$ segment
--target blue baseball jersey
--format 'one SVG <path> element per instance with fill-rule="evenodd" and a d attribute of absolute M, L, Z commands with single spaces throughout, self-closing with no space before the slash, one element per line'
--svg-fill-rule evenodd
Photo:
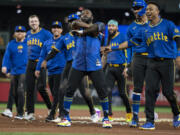
<path fill-rule="evenodd" d="M 76 48 L 75 43 L 75 36 L 71 35 L 73 34 L 69 32 L 70 33 L 67 33 L 64 37 L 64 39 L 63 39 L 66 50 L 66 60 L 68 61 L 72 61 L 75 53 L 75 46 Z"/>
<path fill-rule="evenodd" d="M 16 40 L 12 40 L 8 43 L 5 53 L 3 60 L 2 67 L 7 67 L 8 71 L 13 75 L 24 74 L 26 70 L 27 61 L 28 57 L 27 50 L 27 43 L 26 39 L 22 42 L 17 42 Z"/>
<path fill-rule="evenodd" d="M 148 23 L 142 24 L 138 24 L 140 23 L 133 22 L 128 28 L 127 35 L 127 39 L 128 41 L 131 40 L 131 42 L 133 42 L 131 39 L 137 34 L 135 33 L 138 33 L 145 30 L 148 26 Z M 142 41 L 138 43 L 140 44 L 133 44 L 133 52 L 138 53 L 143 53 L 147 52 L 147 45 L 145 41 L 144 39 L 143 41 L 143 36 L 139 37 L 140 39 L 138 40 Z M 129 41 L 128 44 L 129 42 L 128 46 L 132 46 L 132 45 Z"/>
<path fill-rule="evenodd" d="M 72 61 L 74 56 L 76 47 L 75 42 L 75 35 L 74 37 L 71 33 L 67 33 L 63 38 L 63 39 L 57 42 L 54 48 L 55 49 L 60 52 L 63 50 L 65 50 L 66 61 Z"/>
<path fill-rule="evenodd" d="M 94 71 L 98 70 L 102 68 L 102 65 L 100 53 L 101 41 L 99 37 L 84 36 L 82 37 L 77 37 L 76 44 L 76 50 L 74 58 L 72 65 L 73 68 L 77 70 L 84 71 Z"/>
<path fill-rule="evenodd" d="M 153 26 L 149 25 L 145 31 L 143 31 L 139 32 L 133 40 L 134 40 L 137 45 L 139 41 L 138 37 L 141 36 L 142 36 L 146 43 L 148 47 L 148 57 L 153 58 L 157 57 L 158 58 L 172 58 L 172 59 L 176 58 L 177 54 L 177 48 L 175 43 L 174 42 L 175 37 L 180 37 L 180 33 L 178 29 L 173 22 L 165 19 L 161 19 L 159 23 L 157 25 Z"/>
<path fill-rule="evenodd" d="M 127 49 L 123 50 L 116 50 L 108 53 L 107 58 L 107 63 L 112 64 L 123 64 L 127 63 L 127 60 L 128 54 L 132 55 L 129 53 L 127 52 L 132 50 L 129 50 L 130 48 Z M 122 43 L 126 41 L 126 39 L 125 35 L 118 32 L 113 36 L 109 43 L 109 46 L 110 44 L 112 48 L 116 46 L 118 46 Z"/>
<path fill-rule="evenodd" d="M 31 30 L 28 31 L 26 37 L 27 37 L 28 51 L 28 59 L 33 60 L 38 60 L 40 55 L 41 49 L 45 41 L 51 38 L 52 36 L 52 35 L 49 31 L 44 29 L 45 28 L 40 28 L 40 31 L 36 33 L 32 33 Z"/>
<path fill-rule="evenodd" d="M 54 57 L 47 62 L 48 75 L 57 74 L 63 73 L 62 72 L 66 63 L 65 54 L 63 49 L 60 53 L 59 53 Z M 59 37 L 58 39 L 54 39 L 53 37 L 48 40 L 45 42 L 44 43 L 44 44 L 41 51 L 38 63 L 36 67 L 36 70 L 40 70 L 42 61 L 43 61 L 50 52 L 53 47 L 54 49 L 55 44 L 60 40 L 62 40 L 63 36 Z"/>

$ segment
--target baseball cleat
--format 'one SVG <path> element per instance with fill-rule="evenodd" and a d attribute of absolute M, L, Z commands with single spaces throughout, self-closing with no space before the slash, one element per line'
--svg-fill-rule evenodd
<path fill-rule="evenodd" d="M 173 122 L 174 129 L 175 128 L 179 128 L 180 126 L 180 114 L 176 116 L 175 115 Z"/>
<path fill-rule="evenodd" d="M 146 123 L 139 127 L 139 129 L 146 130 L 155 130 L 155 125 L 154 124 L 150 122 L 146 122 Z"/>
<path fill-rule="evenodd" d="M 2 116 L 5 116 L 11 118 L 13 117 L 13 114 L 10 109 L 5 109 L 4 112 L 1 113 Z"/>
<path fill-rule="evenodd" d="M 64 119 L 56 125 L 59 127 L 70 127 L 71 126 L 71 122 L 69 120 L 65 119 Z"/>

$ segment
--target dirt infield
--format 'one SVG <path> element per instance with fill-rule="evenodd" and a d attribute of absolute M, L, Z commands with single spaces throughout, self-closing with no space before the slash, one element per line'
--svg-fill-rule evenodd
<path fill-rule="evenodd" d="M 73 110 L 71 111 L 72 121 L 72 126 L 70 127 L 57 127 L 55 123 L 46 123 L 44 120 L 47 115 L 47 110 L 43 109 L 37 109 L 36 112 L 36 120 L 34 121 L 16 120 L 0 116 L 0 132 L 35 132 L 56 133 L 71 133 L 98 134 L 108 134 L 129 135 L 176 135 L 180 135 L 180 129 L 174 129 L 172 126 L 172 122 L 157 122 L 156 125 L 156 130 L 152 131 L 148 131 L 140 130 L 136 128 L 131 128 L 122 120 L 118 120 L 113 123 L 113 128 L 111 129 L 103 129 L 100 121 L 98 124 L 93 123 L 89 120 L 88 119 L 89 114 L 87 110 Z M 172 118 L 171 114 L 166 113 L 162 113 L 160 114 L 159 115 L 159 119 L 166 118 Z M 126 116 L 124 112 L 116 112 L 118 111 L 114 112 L 114 117 L 118 118 Z M 144 114 L 141 113 L 140 116 L 144 118 Z M 80 116 L 82 119 L 78 119 Z M 84 121 L 83 119 L 84 117 L 85 119 Z M 78 115 L 81 114 L 81 116 Z"/>

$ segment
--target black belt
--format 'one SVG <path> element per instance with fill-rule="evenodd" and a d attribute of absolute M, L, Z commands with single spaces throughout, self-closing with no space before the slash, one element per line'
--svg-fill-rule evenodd
<path fill-rule="evenodd" d="M 159 61 L 170 60 L 174 60 L 171 58 L 151 58 L 155 61 Z"/>
<path fill-rule="evenodd" d="M 149 54 L 146 52 L 142 53 L 135 53 L 135 55 L 147 56 Z"/>
<path fill-rule="evenodd" d="M 34 62 L 38 62 L 39 60 L 40 59 L 33 60 L 29 59 L 29 61 Z"/>

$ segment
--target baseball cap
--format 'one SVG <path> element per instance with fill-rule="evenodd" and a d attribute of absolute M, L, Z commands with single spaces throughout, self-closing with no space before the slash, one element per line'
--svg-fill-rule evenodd
<path fill-rule="evenodd" d="M 136 7 L 144 7 L 146 4 L 147 3 L 143 0 L 134 0 L 133 3 L 133 5 L 131 6 Z"/>
<path fill-rule="evenodd" d="M 19 26 L 21 25 L 15 27 L 15 32 L 20 32 L 18 31 L 25 32 L 26 30 L 27 29 L 23 26 Z"/>
<path fill-rule="evenodd" d="M 52 27 L 56 26 L 57 27 L 62 28 L 62 23 L 59 21 L 55 21 L 52 23 Z"/>
<path fill-rule="evenodd" d="M 114 25 L 118 27 L 118 22 L 115 20 L 112 19 L 108 21 L 108 25 Z"/>
<path fill-rule="evenodd" d="M 71 21 L 80 19 L 78 15 L 73 13 L 74 14 L 70 14 L 68 17 L 68 21 Z"/>

